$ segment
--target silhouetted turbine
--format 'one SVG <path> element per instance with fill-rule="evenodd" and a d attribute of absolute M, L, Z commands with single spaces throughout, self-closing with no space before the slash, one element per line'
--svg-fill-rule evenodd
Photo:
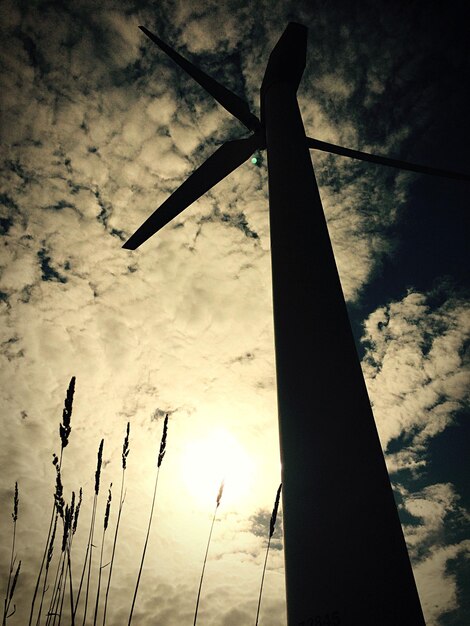
<path fill-rule="evenodd" d="M 247 161 L 254 152 L 265 148 L 265 126 L 249 109 L 248 104 L 184 58 L 154 34 L 144 27 L 138 27 L 175 62 L 195 80 L 229 112 L 255 133 L 248 138 L 230 141 L 224 144 L 195 171 L 146 221 L 122 247 L 128 249 L 135 249 L 205 193 L 242 164 Z M 307 137 L 307 145 L 311 148 L 357 159 L 422 173 L 470 181 L 470 176 L 462 173 L 429 167 L 400 160 L 366 153 Z"/>
<path fill-rule="evenodd" d="M 305 65 L 307 28 L 290 22 L 271 54 L 261 88 L 261 121 L 250 112 L 247 104 L 185 59 L 143 26 L 139 28 L 233 115 L 254 133 L 250 137 L 224 143 L 153 213 L 122 247 L 135 249 L 258 150 L 267 148 L 268 164 L 274 320 L 280 440 L 282 466 L 284 538 L 288 624 L 294 626 L 317 624 L 376 626 L 425 626 L 403 535 L 355 346 L 309 153 L 309 147 L 405 169 L 470 180 L 469 176 L 361 153 L 306 137 L 297 101 L 296 93 Z"/>

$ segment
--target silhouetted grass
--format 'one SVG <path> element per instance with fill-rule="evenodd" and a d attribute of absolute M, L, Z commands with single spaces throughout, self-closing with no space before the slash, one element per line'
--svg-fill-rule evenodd
<path fill-rule="evenodd" d="M 63 451 L 68 444 L 71 431 L 71 420 L 73 405 L 73 400 L 75 389 L 75 383 L 76 379 L 74 375 L 70 381 L 65 398 L 62 418 L 62 422 L 59 426 L 59 432 L 61 441 L 61 445 L 59 459 L 59 467 L 62 465 Z M 42 559 L 37 578 L 33 595 L 28 626 L 32 625 L 35 604 L 46 559 L 49 547 L 52 530 L 55 523 L 54 520 L 56 516 L 56 508 L 54 503 L 52 509 L 50 523 Z"/>
<path fill-rule="evenodd" d="M 14 605 L 12 612 L 9 612 L 14 593 L 18 579 L 21 566 L 21 559 L 18 563 L 9 591 L 7 598 L 6 613 L 4 619 L 4 624 L 6 624 L 6 620 L 14 615 L 16 611 L 16 605 Z M 13 567 L 14 569 L 14 562 Z"/>
<path fill-rule="evenodd" d="M 206 563 L 214 525 L 218 508 L 219 507 L 224 487 L 224 480 L 222 480 L 217 496 L 216 500 L 216 504 L 212 520 L 210 531 L 205 554 L 200 580 L 197 597 L 195 611 L 193 626 L 196 626 L 198 611 L 199 604 L 203 581 Z"/>
<path fill-rule="evenodd" d="M 163 430 L 157 462 L 157 468 L 152 502 L 146 536 L 139 570 L 137 579 L 133 598 L 128 622 L 128 626 L 131 625 L 133 613 L 137 596 L 139 586 L 145 557 L 148 543 L 153 516 L 155 502 L 160 468 L 166 452 L 166 446 L 168 426 L 168 414 L 167 414 L 164 421 Z"/>
<path fill-rule="evenodd" d="M 54 502 L 56 510 L 54 524 L 55 529 L 59 516 L 64 525 L 64 520 L 66 508 L 65 500 L 63 494 L 63 488 L 59 458 L 53 453 L 53 462 L 56 472 L 56 485 L 54 495 Z M 49 626 L 56 613 L 59 594 L 61 570 L 62 566 L 63 553 L 61 552 L 57 565 L 55 578 L 52 589 L 51 598 L 46 620 L 46 626 Z M 48 570 L 47 566 L 44 578 L 43 590 L 46 590 Z M 42 602 L 41 603 L 36 624 L 36 626 L 39 626 L 41 618 Z M 51 536 L 51 542 L 49 551 L 52 558 L 54 540 Z M 53 533 L 55 539 L 56 532 Z"/>
<path fill-rule="evenodd" d="M 40 604 L 37 618 L 36 622 L 36 626 L 39 626 L 41 618 L 45 595 L 47 590 L 47 586 L 48 576 L 49 570 L 53 555 L 55 538 L 57 526 L 57 514 L 54 517 L 54 523 L 50 539 L 49 546 L 47 553 L 46 559 L 44 579 L 43 584 Z"/>
<path fill-rule="evenodd" d="M 70 507 L 63 500 L 63 508 L 60 516 L 62 523 L 62 527 L 63 531 L 62 536 L 61 551 L 59 557 L 54 584 L 52 591 L 49 609 L 47 613 L 46 626 L 52 625 L 53 626 L 58 622 L 60 623 L 63 603 L 65 584 L 64 576 L 65 566 L 67 539 L 70 526 L 70 521 L 73 514 L 73 509 L 76 495 L 72 492 L 72 499 Z M 40 623 L 40 617 L 39 615 L 37 625 Z"/>
<path fill-rule="evenodd" d="M 270 545 L 272 537 L 274 532 L 280 499 L 280 495 L 282 487 L 282 482 L 278 488 L 276 495 L 273 509 L 272 514 L 270 520 L 270 524 L 269 535 L 265 558 L 262 576 L 257 609 L 256 619 L 255 626 L 258 626 L 259 615 L 261 603 L 262 594 L 267 562 Z"/>
<path fill-rule="evenodd" d="M 124 494 L 125 474 L 127 463 L 127 457 L 130 450 L 129 445 L 130 423 L 127 423 L 126 433 L 123 444 L 122 457 L 122 471 L 118 513 L 115 531 L 108 579 L 106 591 L 103 618 L 103 626 L 105 626 L 110 587 L 115 555 L 115 554 L 122 510 L 125 496 Z"/>
<path fill-rule="evenodd" d="M 94 615 L 94 619 L 93 624 L 96 626 L 97 618 L 98 614 L 99 602 L 101 583 L 101 575 L 103 567 L 103 555 L 106 531 L 108 527 L 112 495 L 111 490 L 112 484 L 111 482 L 108 492 L 108 497 L 106 505 L 103 526 L 102 538 L 100 554 L 99 570 L 98 579 L 97 591 Z"/>
<path fill-rule="evenodd" d="M 92 592 L 91 588 L 95 527 L 103 454 L 104 439 L 102 439 L 98 449 L 92 510 L 85 555 L 78 588 L 74 589 L 72 570 L 72 553 L 73 539 L 77 530 L 83 495 L 81 487 L 77 501 L 72 490 L 70 504 L 65 501 L 62 471 L 63 450 L 67 447 L 71 430 L 70 422 L 76 377 L 72 377 L 68 388 L 63 413 L 63 418 L 59 430 L 61 444 L 59 456 L 53 454 L 53 464 L 55 471 L 55 487 L 51 520 L 47 535 L 46 549 L 44 553 L 33 593 L 28 626 L 34 621 L 34 626 L 75 626 L 82 596 L 83 610 L 80 620 L 82 626 L 87 625 L 88 601 Z M 110 563 L 103 566 L 106 534 L 109 526 L 111 499 L 111 482 L 104 515 L 93 617 L 93 626 L 97 625 L 99 618 L 102 576 L 102 570 L 110 565 L 103 611 L 102 623 L 106 626 L 112 575 L 123 506 L 126 497 L 125 478 L 129 449 L 130 422 L 127 425 L 122 452 L 122 472 L 118 511 Z M 160 470 L 166 452 L 168 429 L 168 415 L 166 415 L 157 459 L 155 480 L 146 534 L 127 626 L 132 623 L 153 521 Z M 14 615 L 16 608 L 12 603 L 21 568 L 21 561 L 17 562 L 15 551 L 16 547 L 16 528 L 19 500 L 17 483 L 15 483 L 13 507 L 13 537 L 2 625 L 7 626 L 7 620 Z M 196 626 L 205 570 L 214 526 L 224 489 L 223 480 L 218 491 L 203 563 L 197 596 L 193 626 Z M 271 518 L 270 531 L 261 584 L 256 621 L 257 626 L 266 566 L 271 538 L 273 534 L 279 502 L 280 486 Z M 34 608 L 40 588 L 40 602 L 36 616 Z M 62 528 L 62 540 L 58 551 L 59 524 Z M 54 583 L 50 586 L 51 570 L 54 565 L 55 571 Z M 65 601 L 68 593 L 70 606 Z M 47 601 L 48 605 L 47 613 L 44 608 Z"/>
<path fill-rule="evenodd" d="M 18 516 L 19 500 L 18 483 L 15 481 L 15 485 L 13 501 L 13 509 L 12 516 L 13 522 L 12 545 L 6 593 L 4 603 L 4 610 L 2 624 L 6 626 L 7 619 L 13 615 L 15 611 L 15 606 L 12 613 L 9 613 L 11 604 L 19 573 L 21 564 L 21 560 L 18 564 L 15 574 L 13 574 L 16 560 L 15 550 L 16 536 L 16 528 Z"/>
<path fill-rule="evenodd" d="M 100 443 L 97 455 L 97 467 L 95 473 L 95 484 L 93 504 L 89 535 L 84 563 L 82 571 L 78 593 L 74 610 L 74 617 L 76 617 L 76 613 L 78 608 L 83 581 L 86 570 L 87 570 L 87 578 L 85 590 L 85 602 L 82 626 L 85 626 L 87 613 L 89 592 L 92 561 L 94 530 L 97 502 L 99 493 L 104 439 L 102 439 Z"/>
<path fill-rule="evenodd" d="M 59 588 L 60 608 L 58 608 L 58 625 L 60 626 L 62 617 L 66 590 L 66 585 L 69 571 L 67 559 L 70 553 L 69 548 L 74 516 L 75 502 L 75 494 L 73 491 L 72 493 L 70 506 L 66 504 L 63 523 L 63 533 L 61 550 L 62 560 L 62 565 L 60 583 Z M 54 616 L 53 625 L 56 623 L 56 616 Z"/>

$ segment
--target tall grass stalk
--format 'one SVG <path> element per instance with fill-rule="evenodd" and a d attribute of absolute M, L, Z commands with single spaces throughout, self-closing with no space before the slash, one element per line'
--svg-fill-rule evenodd
<path fill-rule="evenodd" d="M 108 492 L 108 497 L 106 505 L 103 527 L 102 539 L 100 552 L 100 556 L 99 569 L 97 591 L 93 625 L 96 626 L 98 613 L 100 592 L 101 582 L 101 575 L 103 567 L 103 555 L 105 539 L 106 531 L 108 527 L 112 494 L 111 492 L 112 484 L 111 482 Z"/>
<path fill-rule="evenodd" d="M 75 506 L 75 493 L 72 492 L 71 502 L 70 506 L 66 505 L 64 510 L 61 552 L 49 610 L 47 615 L 46 626 L 50 625 L 55 626 L 56 622 L 60 625 L 62 621 L 67 582 L 69 579 L 69 590 L 71 610 L 71 626 L 75 624 L 73 612 L 73 600 L 72 579 L 70 557 L 72 543 L 72 539 L 77 527 L 79 512 L 82 500 L 82 489 L 80 488 L 79 500 Z"/>
<path fill-rule="evenodd" d="M 44 580 L 43 583 L 41 598 L 38 614 L 36 622 L 36 626 L 39 626 L 41 620 L 42 610 L 44 602 L 45 595 L 47 590 L 47 583 L 49 570 L 53 555 L 53 550 L 56 532 L 57 524 L 57 514 L 54 517 L 54 523 L 50 540 L 46 559 Z"/>
<path fill-rule="evenodd" d="M 74 375 L 70 381 L 67 391 L 63 409 L 62 422 L 59 426 L 59 432 L 61 440 L 61 445 L 59 457 L 59 466 L 62 466 L 63 453 L 64 449 L 68 444 L 71 431 L 71 420 L 73 405 L 73 399 L 75 388 L 75 383 L 76 379 Z M 52 507 L 50 522 L 40 567 L 39 570 L 32 599 L 28 626 L 32 625 L 35 604 L 45 563 L 46 561 L 52 531 L 54 524 L 54 519 L 56 515 L 55 502 Z"/>
<path fill-rule="evenodd" d="M 78 502 L 71 516 L 71 528 L 69 535 L 67 549 L 67 566 L 69 585 L 70 608 L 71 626 L 75 626 L 74 602 L 73 595 L 73 589 L 72 570 L 71 557 L 73 538 L 76 532 L 78 524 L 80 509 L 81 508 L 83 492 L 80 486 Z"/>
<path fill-rule="evenodd" d="M 75 493 L 72 491 L 71 504 L 64 507 L 59 506 L 59 514 L 62 520 L 63 530 L 61 548 L 61 552 L 57 569 L 56 578 L 53 589 L 51 602 L 47 617 L 46 626 L 52 622 L 53 626 L 58 622 L 60 625 L 64 601 L 67 578 L 67 551 L 69 543 L 69 538 L 71 534 L 75 507 Z"/>
<path fill-rule="evenodd" d="M 91 570 L 93 545 L 94 529 L 95 522 L 97 501 L 99 493 L 100 480 L 104 440 L 102 439 L 98 450 L 97 459 L 97 468 L 95 474 L 95 489 L 93 503 L 92 514 L 90 526 L 89 536 L 87 544 L 86 553 L 76 600 L 74 608 L 74 618 L 75 618 L 79 603 L 85 573 L 88 568 L 85 596 L 85 602 L 82 626 L 84 626 L 86 622 L 86 618 L 88 602 L 89 589 Z"/>
<path fill-rule="evenodd" d="M 55 516 L 54 523 L 55 528 L 59 516 L 64 523 L 64 517 L 66 509 L 66 505 L 63 495 L 63 487 L 61 475 L 60 459 L 53 453 L 53 462 L 56 472 L 56 485 L 54 495 Z M 54 583 L 52 589 L 51 598 L 48 612 L 47 613 L 46 625 L 50 623 L 50 618 L 54 613 L 57 596 L 57 590 L 59 582 L 59 577 L 61 570 L 63 554 L 61 552 L 57 565 Z M 38 626 L 40 622 L 41 612 L 42 608 L 40 606 L 40 610 L 36 626 Z M 51 544 L 49 544 L 49 548 L 51 548 Z"/>
<path fill-rule="evenodd" d="M 16 611 L 16 605 L 13 606 L 13 609 L 10 613 L 10 607 L 18 579 L 20 571 L 21 565 L 21 559 L 19 562 L 12 580 L 11 586 L 9 590 L 7 605 L 6 610 L 6 614 L 4 618 L 4 624 L 6 624 L 6 620 L 14 615 Z M 13 562 L 13 568 L 14 570 L 14 565 L 16 561 L 16 557 Z"/>
<path fill-rule="evenodd" d="M 2 624 L 5 626 L 8 616 L 9 608 L 13 594 L 10 594 L 12 588 L 14 592 L 13 582 L 14 580 L 13 573 L 15 562 L 16 525 L 17 525 L 19 501 L 18 484 L 19 483 L 15 482 L 12 517 L 13 521 L 13 530 L 12 545 L 8 578 L 7 584 L 7 588 L 4 603 L 4 610 Z"/>
<path fill-rule="evenodd" d="M 64 525 L 61 551 L 63 555 L 62 578 L 61 590 L 59 594 L 60 600 L 60 609 L 58 609 L 58 626 L 60 626 L 62 619 L 68 574 L 69 570 L 68 565 L 68 556 L 70 552 L 69 548 L 74 516 L 75 502 L 75 493 L 72 492 L 71 502 L 70 507 L 66 507 L 64 518 Z M 56 617 L 54 617 L 53 625 L 55 625 Z"/>
<path fill-rule="evenodd" d="M 218 508 L 219 507 L 224 487 L 224 480 L 222 480 L 218 493 L 216 500 L 216 504 L 212 520 L 211 526 L 204 559 L 203 564 L 200 580 L 197 597 L 195 611 L 193 626 L 196 626 L 198 611 L 199 604 L 203 581 L 207 558 L 212 535 L 214 525 Z"/>
<path fill-rule="evenodd" d="M 52 589 L 50 601 L 49 608 L 47 612 L 46 622 L 46 626 L 49 626 L 50 623 L 55 614 L 57 602 L 58 595 L 60 586 L 60 582 L 61 572 L 63 571 L 62 564 L 63 555 L 59 554 L 59 560 L 57 565 L 56 572 L 54 582 Z"/>
<path fill-rule="evenodd" d="M 168 426 L 168 414 L 167 414 L 164 421 L 163 430 L 157 464 L 157 469 L 154 488 L 151 508 L 145 541 L 139 570 L 135 588 L 128 622 L 128 626 L 131 626 L 132 618 L 143 568 L 144 561 L 149 538 L 155 503 L 160 468 L 166 451 L 166 446 Z"/>
<path fill-rule="evenodd" d="M 103 618 L 103 626 L 106 624 L 106 619 L 108 600 L 110 588 L 116 548 L 119 529 L 122 510 L 125 496 L 124 495 L 125 473 L 127 465 L 127 458 L 130 449 L 129 444 L 130 424 L 128 421 L 127 426 L 126 433 L 123 444 L 122 457 L 122 472 L 120 493 L 119 500 L 119 506 L 115 531 L 111 558 L 104 605 Z"/>
<path fill-rule="evenodd" d="M 264 564 L 259 595 L 258 603 L 255 626 L 258 626 L 259 615 L 260 611 L 261 602 L 263 587 L 268 556 L 271 540 L 274 533 L 275 526 L 278 510 L 281 490 L 282 488 L 282 482 L 278 488 L 270 521 L 270 526 L 269 535 Z"/>
<path fill-rule="evenodd" d="M 58 577 L 56 585 L 53 591 L 53 598 L 51 602 L 51 606 L 48 613 L 46 622 L 46 626 L 52 625 L 53 626 L 56 624 L 56 620 L 60 618 L 60 612 L 59 608 L 61 605 L 62 592 L 64 585 L 64 563 L 65 563 L 63 554 L 61 554 L 60 561 L 60 568 L 58 573 Z"/>

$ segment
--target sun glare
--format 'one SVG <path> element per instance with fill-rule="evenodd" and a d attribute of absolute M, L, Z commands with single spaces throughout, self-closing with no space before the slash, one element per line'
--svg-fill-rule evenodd
<path fill-rule="evenodd" d="M 187 490 L 199 505 L 207 506 L 209 502 L 213 501 L 215 506 L 216 495 L 223 479 L 225 483 L 223 498 L 224 504 L 240 504 L 254 479 L 255 463 L 253 459 L 231 433 L 221 428 L 212 431 L 205 436 L 188 442 L 183 450 L 182 459 L 182 477 Z"/>

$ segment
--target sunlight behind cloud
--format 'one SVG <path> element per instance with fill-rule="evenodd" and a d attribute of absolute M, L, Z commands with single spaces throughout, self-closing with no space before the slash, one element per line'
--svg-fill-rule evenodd
<path fill-rule="evenodd" d="M 247 493 L 253 481 L 253 477 L 256 471 L 256 463 L 246 450 L 229 431 L 223 428 L 217 428 L 198 438 L 187 442 L 183 448 L 181 458 L 181 472 L 183 482 L 187 490 L 199 506 L 206 506 L 212 500 L 214 501 L 222 479 L 225 483 L 223 498 L 225 503 L 232 505 L 239 504 Z"/>

